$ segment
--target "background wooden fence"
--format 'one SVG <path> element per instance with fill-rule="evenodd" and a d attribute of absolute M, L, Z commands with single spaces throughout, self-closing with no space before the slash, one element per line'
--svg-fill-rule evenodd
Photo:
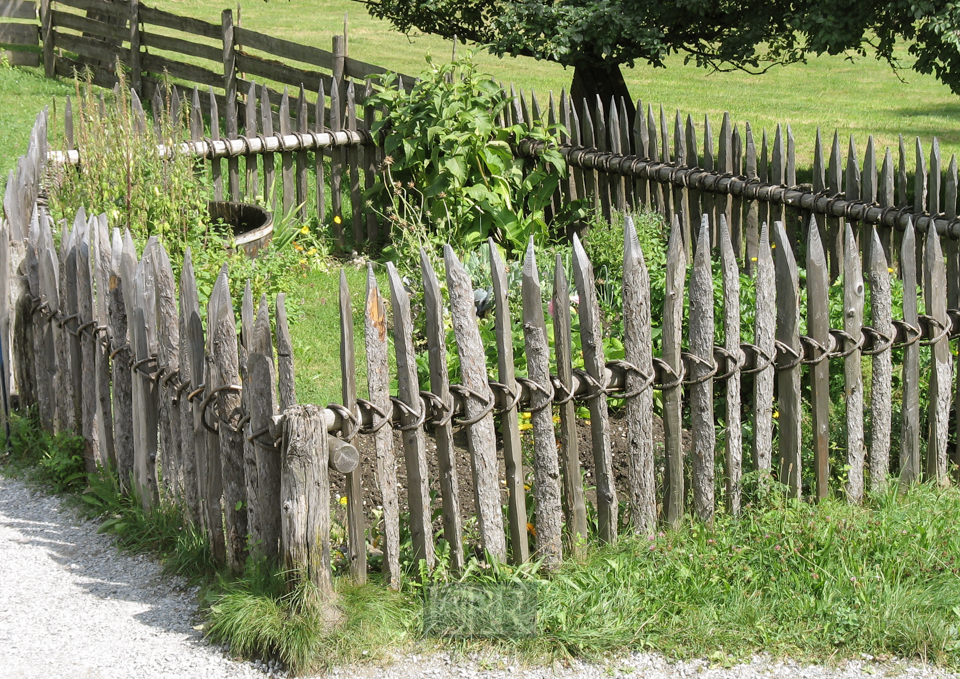
<path fill-rule="evenodd" d="M 3 0 L 0 4 L 0 52 L 13 66 L 38 66 L 40 62 L 40 34 L 36 2 L 21 0 Z"/>
<path fill-rule="evenodd" d="M 878 230 L 864 230 L 871 257 L 863 261 L 851 224 L 842 228 L 843 328 L 829 328 L 827 255 L 815 217 L 805 229 L 806 303 L 801 303 L 798 267 L 785 223 L 761 225 L 757 238 L 754 342 L 741 344 L 740 268 L 725 213 L 716 227 L 706 213 L 691 236 L 694 253 L 688 281 L 684 223 L 674 214 L 667 257 L 661 356 L 653 356 L 649 273 L 631 220 L 626 223 L 624 249 L 624 361 L 604 357 L 594 272 L 579 239 L 574 237 L 572 272 L 585 367 L 572 370 L 569 274 L 558 259 L 551 300 L 544 299 L 533 246 L 526 253 L 520 278 L 527 377 L 514 375 L 506 265 L 490 248 L 499 358 L 495 381 L 490 376 L 478 327 L 472 281 L 449 245 L 443 253 L 448 302 L 444 301 L 430 257 L 421 255 L 430 374 L 429 392 L 418 383 L 410 296 L 395 269 L 388 264 L 390 307 L 370 268 L 365 299 L 358 304 L 364 317 L 368 399 L 357 398 L 353 336 L 354 303 L 341 276 L 341 362 L 344 405 L 297 405 L 291 344 L 282 294 L 274 301 L 230 298 L 227 269 L 217 278 L 203 325 L 189 254 L 178 287 L 163 247 L 153 238 L 139 257 L 130 236 L 81 211 L 55 248 L 50 218 L 35 201 L 45 158 L 46 115 L 40 115 L 16 182 L 28 193 L 7 192 L 0 236 L 0 264 L 24 256 L 3 281 L 16 300 L 13 322 L 14 369 L 22 403 L 37 404 L 44 427 L 83 434 L 87 469 L 111 463 L 149 506 L 164 498 L 182 503 L 188 519 L 206 530 L 215 557 L 238 569 L 249 549 L 263 550 L 328 590 L 331 584 L 331 472 L 346 475 L 348 568 L 353 579 L 367 577 L 366 529 L 355 439 L 371 437 L 383 510 L 382 543 L 384 570 L 390 585 L 399 581 L 401 512 L 407 509 L 414 561 L 435 565 L 435 530 L 451 545 L 451 566 L 460 568 L 475 545 L 463 543 L 465 486 L 472 486 L 479 545 L 495 558 L 521 561 L 533 554 L 551 568 L 588 533 L 583 467 L 573 428 L 576 402 L 588 408 L 598 536 L 603 541 L 617 541 L 622 499 L 634 531 L 648 534 L 660 521 L 675 525 L 687 509 L 709 523 L 717 510 L 717 470 L 721 470 L 727 512 L 740 513 L 743 469 L 770 471 L 796 495 L 829 493 L 828 374 L 842 367 L 846 410 L 847 496 L 852 503 L 889 482 L 890 455 L 899 456 L 899 479 L 948 481 L 950 421 L 955 386 L 950 343 L 960 332 L 960 311 L 947 306 L 946 262 L 937 228 L 918 234 L 909 219 L 900 242 L 903 318 L 891 317 L 892 272 Z M 615 478 L 608 399 L 626 400 L 627 474 L 619 488 Z M 806 410 L 813 416 L 813 485 L 802 486 L 801 421 Z M 442 318 L 450 314 L 463 383 L 449 384 Z M 891 450 L 893 402 L 891 376 L 895 358 L 902 375 L 900 450 Z M 919 414 L 920 346 L 930 346 L 926 430 Z M 521 455 L 518 411 L 530 413 L 534 448 L 532 466 Z M 663 449 L 655 450 L 653 391 L 662 392 Z M 714 318 L 713 257 L 722 269 L 723 318 Z M 535 517 L 528 517 L 524 480 L 534 478 Z M 552 301 L 554 342 L 550 347 L 544 313 L 546 301 Z M 438 487 L 442 519 L 434 525 L 430 489 Z M 397 466 L 406 470 L 405 507 L 397 493 Z M 456 460 L 470 460 L 471 479 L 458 479 Z M 723 396 L 725 427 L 718 432 L 714 404 Z M 425 439 L 429 432 L 436 442 L 435 478 Z M 396 372 L 388 370 L 388 332 L 393 336 Z M 870 400 L 865 399 L 864 357 L 869 357 Z M 741 436 L 744 418 L 753 421 L 751 441 Z M 535 528 L 534 549 L 528 551 L 528 520 Z M 923 253 L 923 276 L 918 275 L 915 252 Z M 869 289 L 871 319 L 862 317 Z M 685 299 L 690 305 L 689 323 L 682 322 Z M 918 315 L 920 286 L 926 314 Z M 867 407 L 873 427 L 863 431 Z M 559 374 L 549 373 L 551 351 Z M 655 476 L 663 465 L 662 492 Z M 715 347 L 719 327 L 726 343 Z M 800 384 L 809 379 L 809 399 Z"/>

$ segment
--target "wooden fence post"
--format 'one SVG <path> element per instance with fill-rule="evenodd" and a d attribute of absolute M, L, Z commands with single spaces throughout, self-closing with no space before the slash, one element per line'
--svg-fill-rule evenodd
<path fill-rule="evenodd" d="M 263 202 L 270 204 L 272 210 L 276 211 L 277 204 L 276 200 L 275 175 L 275 158 L 273 153 L 264 153 L 263 158 Z M 270 101 L 268 88 L 263 84 L 260 91 L 260 125 L 262 134 L 266 137 L 274 134 L 272 109 Z"/>
<path fill-rule="evenodd" d="M 223 491 L 227 564 L 234 573 L 242 572 L 247 553 L 247 499 L 243 462 L 243 440 L 237 423 L 241 417 L 238 356 L 235 316 L 230 295 L 227 265 L 223 265 L 208 302 L 207 325 L 207 352 L 211 359 L 210 381 L 205 403 L 210 402 L 215 412 L 220 445 L 220 457 Z M 211 403 L 215 396 L 217 403 Z"/>
<path fill-rule="evenodd" d="M 253 384 L 251 379 L 250 368 L 251 357 L 253 350 L 253 324 L 254 310 L 251 283 L 247 278 L 241 304 L 241 330 L 238 352 L 241 392 L 241 409 L 244 414 L 240 422 L 243 450 L 243 465 L 247 499 L 248 545 L 251 553 L 260 550 L 263 540 L 261 526 L 264 516 L 260 497 L 258 463 L 251 422 Z"/>
<path fill-rule="evenodd" d="M 226 8 L 221 15 L 224 75 L 224 84 L 226 104 L 225 116 L 227 138 L 235 140 L 238 136 L 237 92 L 236 55 L 234 36 L 234 27 L 232 10 Z M 230 156 L 228 160 L 229 185 L 231 200 L 235 201 L 239 200 L 239 164 L 237 156 Z"/>
<path fill-rule="evenodd" d="M 58 269 L 57 283 L 58 289 L 58 306 L 55 320 L 56 328 L 54 334 L 56 350 L 56 391 L 58 420 L 57 431 L 76 433 L 78 424 L 77 412 L 79 403 L 76 399 L 75 384 L 71 368 L 72 362 L 72 342 L 70 337 L 68 324 L 76 320 L 71 308 L 75 306 L 76 298 L 75 275 L 75 257 L 69 258 L 75 229 L 65 224 L 61 233 L 59 257 L 57 261 Z M 74 265 L 74 273 L 72 280 L 68 281 L 68 258 Z M 78 213 L 78 217 L 85 222 L 85 215 Z M 53 251 L 52 240 L 48 248 Z M 73 299 L 67 296 L 72 293 Z"/>
<path fill-rule="evenodd" d="M 247 93 L 245 105 L 245 137 L 254 138 L 258 133 L 258 127 L 257 88 L 256 83 L 251 81 Z M 258 158 L 247 157 L 245 161 L 246 173 L 245 196 L 246 200 L 251 201 L 256 199 L 258 191 Z M 211 98 L 213 101 L 213 93 L 211 87 Z M 216 129 L 219 133 L 219 123 Z M 222 194 L 222 179 L 221 181 L 221 196 Z"/>
<path fill-rule="evenodd" d="M 511 562 L 516 564 L 524 562 L 529 558 L 529 544 L 527 536 L 527 517 L 525 501 L 524 475 L 517 403 L 513 402 L 501 415 L 501 434 L 503 438 L 504 457 L 506 474 L 506 487 L 509 494 L 508 522 L 510 527 Z M 487 243 L 490 254 L 491 276 L 495 306 L 498 373 L 498 379 L 510 393 L 519 394 L 515 374 L 511 319 L 508 303 L 508 287 L 506 267 L 492 238 Z M 585 537 L 585 517 L 582 530 Z"/>
<path fill-rule="evenodd" d="M 211 139 L 215 141 L 221 139 L 218 104 L 212 86 L 209 86 L 209 94 Z M 222 161 L 218 158 L 211 158 L 210 162 L 212 179 L 214 188 L 214 199 L 222 202 L 224 196 L 222 172 Z M 246 195 L 255 197 L 255 193 L 249 190 L 250 165 L 256 166 L 256 157 L 246 159 L 247 164 L 248 190 Z M 255 90 L 255 85 L 251 83 L 251 90 Z"/>
<path fill-rule="evenodd" d="M 141 45 L 140 10 L 139 0 L 130 0 L 130 15 L 129 19 L 130 39 L 130 53 L 129 62 L 130 74 L 129 76 L 130 80 L 129 84 L 131 88 L 137 95 L 142 96 L 142 79 L 141 56 L 140 49 Z"/>
<path fill-rule="evenodd" d="M 356 583 L 366 583 L 367 569 L 367 561 L 363 507 L 362 470 L 359 468 L 346 474 L 347 516 L 347 532 L 350 575 Z M 344 405 L 359 420 L 359 409 L 357 402 L 356 365 L 353 326 L 353 311 L 345 271 L 341 268 L 339 286 L 340 332 L 340 361 L 342 385 L 341 393 Z M 356 429 L 344 437 L 347 443 L 354 444 L 356 440 Z"/>
<path fill-rule="evenodd" d="M 349 167 L 349 176 L 352 218 L 353 246 L 355 250 L 360 251 L 363 247 L 366 233 L 363 218 L 363 201 L 361 197 L 359 173 L 360 165 L 360 150 L 358 145 L 350 145 L 345 149 L 345 154 Z M 346 104 L 346 126 L 348 131 L 357 132 L 356 92 L 353 79 L 348 82 Z"/>
<path fill-rule="evenodd" d="M 44 74 L 46 78 L 54 78 L 56 74 L 55 69 L 56 64 L 55 59 L 54 33 L 53 28 L 51 9 L 52 0 L 41 0 L 40 7 L 42 49 L 43 53 Z"/>
<path fill-rule="evenodd" d="M 777 291 L 775 281 L 775 269 L 769 239 L 769 229 L 765 221 L 760 230 L 758 241 L 756 279 L 756 302 L 754 343 L 758 350 L 758 363 L 764 362 L 763 356 L 775 357 L 776 303 Z M 754 469 L 763 472 L 772 472 L 773 392 L 775 374 L 773 364 L 767 364 L 754 374 L 753 406 L 754 410 L 754 427 L 753 455 Z"/>
<path fill-rule="evenodd" d="M 285 216 L 291 213 L 294 203 L 295 192 L 293 164 L 293 153 L 285 150 L 281 155 L 282 202 L 282 214 Z M 285 136 L 292 134 L 290 115 L 290 107 L 288 91 L 285 86 L 282 96 L 279 113 L 280 134 Z"/>
<path fill-rule="evenodd" d="M 560 455 L 563 485 L 563 507 L 567 518 L 568 536 L 574 555 L 582 553 L 588 534 L 582 472 L 580 461 L 576 411 L 577 407 L 573 400 L 564 398 L 565 402 L 559 405 L 560 426 L 559 431 Z M 570 284 L 563 266 L 563 256 L 558 253 L 555 262 L 552 299 L 553 311 L 554 348 L 558 379 L 570 394 L 573 388 L 573 362 Z"/>
<path fill-rule="evenodd" d="M 390 378 L 388 366 L 387 319 L 385 305 L 377 284 L 372 263 L 368 263 L 367 273 L 366 299 L 364 307 L 367 374 L 370 409 L 378 414 L 381 419 L 373 432 L 377 466 L 377 479 L 381 490 L 383 513 L 383 568 L 389 586 L 395 589 L 399 587 L 400 574 L 399 559 L 399 504 L 397 494 L 397 484 L 396 463 L 393 448 L 393 431 L 389 421 L 392 410 L 389 391 Z"/>
<path fill-rule="evenodd" d="M 77 246 L 76 265 L 78 288 L 78 322 L 76 331 L 79 337 L 81 353 L 81 360 L 78 372 L 82 370 L 81 381 L 81 431 L 85 444 L 85 460 L 93 463 L 91 471 L 95 471 L 96 465 L 104 465 L 106 460 L 101 447 L 98 415 L 96 350 L 99 343 L 94 330 L 99 323 L 94 313 L 93 284 L 90 257 L 91 230 L 98 224 L 98 218 L 92 217 L 84 228 Z"/>
<path fill-rule="evenodd" d="M 183 461 L 181 451 L 182 441 L 180 406 L 177 396 L 177 386 L 180 374 L 179 351 L 180 346 L 176 287 L 169 255 L 158 241 L 154 259 L 154 278 L 156 289 L 156 303 L 153 312 L 157 329 L 157 383 L 160 411 L 160 434 L 163 453 L 162 465 L 165 485 L 175 499 L 182 502 L 185 498 Z"/>
<path fill-rule="evenodd" d="M 124 275 L 124 279 L 131 279 L 133 288 L 132 321 L 127 325 L 130 329 L 135 362 L 131 370 L 135 393 L 140 392 L 139 409 L 135 401 L 134 416 L 135 432 L 135 466 L 144 509 L 151 509 L 159 502 L 159 494 L 156 467 L 159 450 L 158 432 L 159 422 L 159 408 L 157 388 L 152 373 L 147 366 L 155 365 L 156 355 L 156 294 L 154 280 L 154 251 L 158 244 L 156 237 L 151 237 L 144 249 L 141 260 L 133 267 L 136 257 L 133 242 L 128 231 L 125 235 L 124 259 L 135 273 L 130 276 Z"/>
<path fill-rule="evenodd" d="M 442 508 L 444 538 L 450 546 L 451 569 L 458 574 L 465 566 L 460 515 L 459 488 L 451 418 L 444 415 L 442 422 L 434 422 L 434 436 L 436 441 Z M 437 276 L 425 250 L 421 248 L 420 255 L 423 280 L 425 318 L 430 370 L 430 389 L 452 413 L 453 399 L 450 389 L 446 358 L 446 335 L 443 311 L 443 301 Z"/>
<path fill-rule="evenodd" d="M 494 397 L 488 383 L 485 355 L 478 327 L 474 294 L 471 279 L 457 258 L 451 246 L 447 244 L 444 248 L 447 287 L 450 300 L 451 319 L 459 356 L 467 425 L 468 447 L 471 455 L 479 529 L 484 549 L 495 559 L 506 561 L 507 556 L 501 504 L 494 422 L 491 405 Z M 559 542 L 559 525 L 557 537 Z"/>
<path fill-rule="evenodd" d="M 931 365 L 928 391 L 929 397 L 928 422 L 929 428 L 925 474 L 927 479 L 936 481 L 937 485 L 944 486 L 948 483 L 947 468 L 949 418 L 952 393 L 951 385 L 952 363 L 949 342 L 950 321 L 947 315 L 946 302 L 947 287 L 946 283 L 945 262 L 936 228 L 931 225 L 926 234 L 923 288 L 925 302 L 932 338 L 925 342 L 931 346 Z M 938 189 L 938 183 L 930 182 Z"/>
<path fill-rule="evenodd" d="M 871 400 L 872 426 L 869 465 L 871 482 L 869 487 L 876 492 L 883 491 L 886 487 L 889 470 L 889 461 L 891 430 L 892 380 L 892 350 L 889 342 L 874 355 L 872 362 L 872 387 Z M 892 292 L 891 277 L 883 245 L 876 229 L 872 227 L 869 272 L 871 299 L 871 323 L 879 338 L 895 336 L 892 323 Z"/>
<path fill-rule="evenodd" d="M 306 150 L 298 150 L 296 158 L 296 202 L 300 206 L 298 214 L 301 221 L 307 222 L 308 183 L 307 172 L 308 154 Z M 304 88 L 301 83 L 297 105 L 296 120 L 297 134 L 306 134 L 308 130 L 307 102 Z"/>
<path fill-rule="evenodd" d="M 189 314 L 193 306 L 188 298 L 190 294 L 190 283 L 185 279 L 185 274 L 192 274 L 191 250 L 188 248 L 185 254 L 181 274 L 179 297 L 178 331 L 179 335 L 178 351 L 179 377 L 176 392 L 180 413 L 182 482 L 183 504 L 189 521 L 199 527 L 207 525 L 201 510 L 200 479 L 198 472 L 198 454 L 197 439 L 195 434 L 192 408 L 188 397 L 196 388 L 193 381 L 194 368 L 188 333 Z"/>
<path fill-rule="evenodd" d="M 270 421 L 277 412 L 276 399 L 276 374 L 273 361 L 273 350 L 267 297 L 263 294 L 254 326 L 250 355 L 248 357 L 247 369 L 252 390 L 248 401 L 251 409 L 250 422 L 257 460 L 258 487 L 261 511 L 260 525 L 263 553 L 270 559 L 276 559 L 279 553 L 282 530 L 281 485 L 282 464 L 281 451 L 272 440 L 264 440 L 264 436 L 269 434 Z"/>
<path fill-rule="evenodd" d="M 829 270 L 819 228 L 815 218 L 811 216 L 808 227 L 806 261 L 807 277 L 807 334 L 823 347 L 829 348 Z M 829 414 L 830 405 L 829 382 L 829 360 L 825 349 L 822 357 L 810 367 L 811 415 L 812 425 L 815 483 L 815 496 L 817 500 L 824 500 L 829 494 L 829 449 L 830 437 Z"/>
<path fill-rule="evenodd" d="M 613 473 L 612 450 L 610 445 L 608 408 L 607 399 L 604 392 L 606 378 L 600 313 L 592 264 L 589 260 L 578 236 L 573 234 L 573 262 L 574 276 L 580 299 L 579 310 L 581 339 L 586 373 L 594 380 L 600 393 L 592 395 L 589 402 L 591 435 L 596 478 L 599 537 L 604 542 L 616 542 L 618 522 L 618 502 Z"/>
<path fill-rule="evenodd" d="M 332 593 L 329 534 L 330 530 L 330 496 L 326 423 L 322 409 L 313 405 L 293 406 L 284 413 L 283 428 L 284 447 L 281 477 L 282 536 L 285 570 L 292 574 L 288 584 L 292 588 L 301 580 L 310 580 L 325 596 Z"/>
<path fill-rule="evenodd" d="M 856 347 L 844 360 L 844 375 L 847 435 L 847 459 L 848 473 L 847 492 L 848 500 L 853 503 L 862 503 L 864 487 L 863 481 L 865 454 L 863 425 L 864 399 L 860 348 Z M 851 225 L 847 223 L 845 227 L 844 266 L 844 330 L 856 345 L 862 339 L 862 322 L 865 294 L 859 251 Z"/>
<path fill-rule="evenodd" d="M 740 277 L 737 259 L 725 213 L 718 208 L 720 225 L 719 238 L 723 282 L 725 350 L 732 357 L 733 365 L 728 364 L 726 380 L 726 432 L 725 436 L 726 508 L 731 515 L 738 516 L 741 510 L 741 488 L 743 441 L 742 430 L 741 375 L 739 367 L 744 356 L 740 347 L 741 324 L 740 313 Z"/>
<path fill-rule="evenodd" d="M 910 484 L 919 480 L 921 474 L 919 441 L 920 431 L 919 400 L 919 343 L 913 342 L 904 347 L 903 370 L 903 398 L 901 414 L 902 423 L 900 461 L 900 481 L 904 484 Z M 918 328 L 918 313 L 916 253 L 915 234 L 911 219 L 902 235 L 900 261 L 900 271 L 903 282 L 903 321 L 914 328 Z"/>
<path fill-rule="evenodd" d="M 698 518 L 707 525 L 712 525 L 715 509 L 714 489 L 716 434 L 714 419 L 714 394 L 712 374 L 716 372 L 713 355 L 714 331 L 714 297 L 711 258 L 709 217 L 704 214 L 697 239 L 689 291 L 690 309 L 689 346 L 696 365 L 687 379 L 692 383 L 690 388 L 692 448 L 692 480 L 694 510 Z"/>
<path fill-rule="evenodd" d="M 414 554 L 413 561 L 418 564 L 422 559 L 429 570 L 433 569 L 435 559 L 425 441 L 422 426 L 424 405 L 420 397 L 416 368 L 416 357 L 413 345 L 413 329 L 409 297 L 393 263 L 388 263 L 388 271 L 392 300 L 394 323 L 394 341 L 396 356 L 398 391 L 398 400 L 404 404 L 400 428 L 403 433 L 403 445 L 407 474 L 408 498 L 411 524 L 410 528 Z"/>
<path fill-rule="evenodd" d="M 667 250 L 665 302 L 662 330 L 662 358 L 671 374 L 669 386 L 663 386 L 663 417 L 665 456 L 664 487 L 664 512 L 667 523 L 671 526 L 677 525 L 682 518 L 684 502 L 684 479 L 681 411 L 683 368 L 681 361 L 681 344 L 683 303 L 686 263 L 682 229 L 678 215 L 674 214 Z"/>
<path fill-rule="evenodd" d="M 536 555 L 548 569 L 558 567 L 562 559 L 561 526 L 561 505 L 557 448 L 552 413 L 552 399 L 553 391 L 549 378 L 549 349 L 544 318 L 541 290 L 532 235 L 523 264 L 522 290 L 525 345 L 529 380 L 538 387 L 531 389 L 531 402 L 529 406 L 534 436 L 535 497 L 538 509 L 536 528 Z"/>
<path fill-rule="evenodd" d="M 200 515 L 207 532 L 214 562 L 220 564 L 226 560 L 226 546 L 223 527 L 223 513 L 221 509 L 222 484 L 219 442 L 217 435 L 208 432 L 203 420 L 202 403 L 212 390 L 205 352 L 205 336 L 200 314 L 198 295 L 191 254 L 188 247 L 181 273 L 180 290 L 181 312 L 184 317 L 186 340 L 185 348 L 190 368 L 191 389 L 187 393 L 188 403 L 192 403 L 192 429 L 196 454 Z"/>
<path fill-rule="evenodd" d="M 91 237 L 94 248 L 94 278 L 96 290 L 96 309 L 94 316 L 97 322 L 92 328 L 95 352 L 97 413 L 100 436 L 100 456 L 103 463 L 117 469 L 114 421 L 111 403 L 110 364 L 109 354 L 112 352 L 109 344 L 109 276 L 112 256 L 107 218 L 106 214 L 102 213 L 92 222 Z"/>
<path fill-rule="evenodd" d="M 627 399 L 628 439 L 628 451 L 630 463 L 631 513 L 635 532 L 639 535 L 652 534 L 657 525 L 657 512 L 653 431 L 652 354 L 652 327 L 649 276 L 632 217 L 626 216 L 624 233 L 624 264 L 623 287 L 624 339 L 626 361 L 638 369 L 639 373 L 631 372 L 626 382 L 626 391 L 634 396 Z M 650 384 L 643 385 L 644 375 L 650 376 Z"/>
<path fill-rule="evenodd" d="M 111 340 L 110 349 L 114 423 L 114 443 L 116 450 L 117 470 L 122 490 L 129 492 L 134 484 L 134 440 L 132 379 L 130 369 L 132 353 L 128 337 L 128 316 L 124 293 L 128 285 L 121 280 L 125 269 L 122 265 L 123 242 L 119 228 L 113 228 L 108 289 L 108 330 Z"/>
<path fill-rule="evenodd" d="M 779 440 L 780 467 L 778 480 L 788 486 L 791 497 L 801 497 L 801 427 L 802 409 L 800 397 L 801 364 L 798 359 L 790 359 L 785 366 L 778 364 Z M 799 305 L 800 296 L 798 271 L 791 243 L 783 222 L 775 222 L 776 260 L 775 268 L 777 295 L 776 303 L 777 341 L 793 355 L 800 356 Z"/>

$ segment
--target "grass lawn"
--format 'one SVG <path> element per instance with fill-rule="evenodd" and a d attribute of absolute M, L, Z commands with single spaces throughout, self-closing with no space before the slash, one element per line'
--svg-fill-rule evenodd
<path fill-rule="evenodd" d="M 65 81 L 48 80 L 43 77 L 42 70 L 22 67 L 13 68 L 0 66 L 0 172 L 5 183 L 8 172 L 16 168 L 17 158 L 26 152 L 30 133 L 37 114 L 45 106 L 53 106 L 55 100 L 60 122 L 53 125 L 62 128 L 62 113 L 65 97 L 73 92 L 73 84 Z"/>

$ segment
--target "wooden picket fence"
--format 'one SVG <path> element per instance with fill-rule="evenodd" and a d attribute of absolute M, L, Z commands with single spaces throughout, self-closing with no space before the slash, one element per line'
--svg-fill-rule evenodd
<path fill-rule="evenodd" d="M 236 26 L 232 10 L 224 10 L 217 24 L 147 7 L 136 0 L 108 4 L 91 0 L 44 0 L 39 8 L 46 74 L 69 76 L 89 67 L 96 85 L 115 86 L 117 59 L 129 70 L 133 93 L 157 108 L 188 107 L 193 141 L 201 142 L 208 119 L 211 141 L 243 142 L 197 148 L 210 159 L 216 194 L 235 201 L 263 199 L 287 215 L 295 205 L 302 220 L 316 214 L 321 223 L 332 223 L 339 247 L 376 248 L 387 238 L 375 213 L 364 209 L 362 190 L 372 188 L 379 165 L 375 143 L 369 134 L 378 113 L 364 104 L 387 70 L 349 57 L 347 23 L 342 35 L 331 36 L 331 51 L 301 45 Z M 836 131 L 828 148 L 819 133 L 814 141 L 812 175 L 809 184 L 798 185 L 797 144 L 789 125 L 755 132 L 748 122 L 740 126 L 725 113 L 717 135 L 708 116 L 699 130 L 691 116 L 624 100 L 573 102 L 565 93 L 541 103 L 535 94 L 509 86 L 511 104 L 501 122 L 560 123 L 564 129 L 562 150 L 571 166 L 571 177 L 555 196 L 556 206 L 579 198 L 609 218 L 613 210 L 649 208 L 680 220 L 687 257 L 694 253 L 699 214 L 711 214 L 711 245 L 717 246 L 720 213 L 726 216 L 736 257 L 746 273 L 755 273 L 761 224 L 782 220 L 796 254 L 800 255 L 812 214 L 820 221 L 832 281 L 843 271 L 843 223 L 850 222 L 865 261 L 869 261 L 869 226 L 875 224 L 888 262 L 898 272 L 902 237 L 908 218 L 922 232 L 931 219 L 946 240 L 949 307 L 960 308 L 960 224 L 957 220 L 957 166 L 955 156 L 945 167 L 936 138 L 926 147 L 919 137 L 911 144 L 901 136 L 897 148 L 878 150 L 869 137 L 862 159 L 852 136 L 844 149 Z M 316 151 L 315 135 L 348 131 L 349 144 Z M 397 85 L 410 89 L 416 79 L 401 75 Z M 921 239 L 914 259 L 922 273 L 923 247 Z M 166 72 L 175 85 L 169 93 L 160 80 Z M 530 143 L 520 146 L 518 153 L 536 153 Z M 308 186 L 308 167 L 316 178 L 315 189 Z"/>
<path fill-rule="evenodd" d="M 680 521 L 686 510 L 709 523 L 717 510 L 717 469 L 721 469 L 727 512 L 740 513 L 743 468 L 769 471 L 799 497 L 802 486 L 801 423 L 805 410 L 813 417 L 814 497 L 826 497 L 829 489 L 829 372 L 844 367 L 848 499 L 861 502 L 866 488 L 883 489 L 895 467 L 901 481 L 948 480 L 948 439 L 954 388 L 951 342 L 960 332 L 960 311 L 947 306 L 946 262 L 936 227 L 917 232 L 909 219 L 899 244 L 904 318 L 891 318 L 892 271 L 877 229 L 868 230 L 870 259 L 862 260 L 852 225 L 843 229 L 844 328 L 829 328 L 828 293 L 830 274 L 822 230 L 813 216 L 806 228 L 806 305 L 801 305 L 798 266 L 784 222 L 761 226 L 757 240 L 754 342 L 741 343 L 740 267 L 725 213 L 715 233 L 709 214 L 698 225 L 689 280 L 682 221 L 674 214 L 668 248 L 661 356 L 653 356 L 650 280 L 631 220 L 626 221 L 624 249 L 624 360 L 606 361 L 592 264 L 575 236 L 572 270 L 578 303 L 584 369 L 573 370 L 570 283 L 561 261 L 556 262 L 552 297 L 554 344 L 549 343 L 537 263 L 532 244 L 522 264 L 523 333 L 528 376 L 515 376 L 506 265 L 490 247 L 498 364 L 492 381 L 478 327 L 472 281 L 450 246 L 443 251 L 448 307 L 429 257 L 422 254 L 422 279 L 431 389 L 420 390 L 409 295 L 396 270 L 388 264 L 390 309 L 370 267 L 363 308 L 368 399 L 357 398 L 353 333 L 355 303 L 340 276 L 342 404 L 324 408 L 296 403 L 292 347 L 282 294 L 274 301 L 230 298 L 227 269 L 221 271 L 208 303 L 204 328 L 189 254 L 177 287 L 164 247 L 152 239 L 138 258 L 131 236 L 110 228 L 106 216 L 78 214 L 55 250 L 50 218 L 36 201 L 46 156 L 46 115 L 41 113 L 14 183 L 24 191 L 6 191 L 0 241 L 4 294 L 16 300 L 14 310 L 0 309 L 21 404 L 37 404 L 43 427 L 83 434 L 87 469 L 113 464 L 128 490 L 136 489 L 148 507 L 162 500 L 181 502 L 188 520 L 206 530 L 215 557 L 238 569 L 250 549 L 260 550 L 328 590 L 331 582 L 330 472 L 345 474 L 349 574 L 360 582 L 367 577 L 367 538 L 355 440 L 371 437 L 383 510 L 382 544 L 386 579 L 394 587 L 400 578 L 400 512 L 407 510 L 414 558 L 432 568 L 436 558 L 430 487 L 439 485 L 440 525 L 455 570 L 467 559 L 456 459 L 465 453 L 471 461 L 479 544 L 492 558 L 520 562 L 534 556 L 553 568 L 588 535 L 586 495 L 575 428 L 577 403 L 588 408 L 599 539 L 617 541 L 622 492 L 615 483 L 608 399 L 624 399 L 628 433 L 626 507 L 633 530 L 640 534 Z M 896 357 L 903 380 L 899 451 L 891 451 L 893 408 L 891 376 Z M 450 314 L 463 384 L 450 384 L 446 362 L 444 316 Z M 927 429 L 920 432 L 920 346 L 930 346 Z M 524 470 L 519 412 L 530 412 L 534 448 L 532 470 Z M 394 432 L 399 432 L 407 481 L 406 508 L 398 499 Z M 716 320 L 711 258 L 718 255 L 723 275 L 723 318 Z M 654 449 L 654 389 L 662 392 L 663 451 Z M 426 434 L 435 438 L 439 478 L 430 479 Z M 535 517 L 528 517 L 524 482 L 532 471 Z M 718 436 L 714 403 L 723 394 L 725 427 Z M 390 375 L 387 335 L 392 331 L 396 372 Z M 453 429 L 464 428 L 468 451 L 458 450 Z M 753 440 L 742 440 L 744 418 L 753 421 Z M 868 403 L 863 375 L 866 356 L 871 364 Z M 863 316 L 867 284 L 871 294 L 869 326 Z M 810 402 L 803 403 L 803 373 L 810 382 Z M 922 286 L 926 315 L 918 314 L 918 284 Z M 915 254 L 923 252 L 923 277 L 918 279 Z M 530 520 L 535 530 L 535 549 L 528 551 Z M 684 299 L 690 300 L 689 325 L 683 323 Z M 863 428 L 867 406 L 871 412 L 869 437 Z M 713 345 L 720 326 L 726 344 Z M 559 374 L 549 374 L 552 350 Z M 655 474 L 663 463 L 662 492 Z"/>

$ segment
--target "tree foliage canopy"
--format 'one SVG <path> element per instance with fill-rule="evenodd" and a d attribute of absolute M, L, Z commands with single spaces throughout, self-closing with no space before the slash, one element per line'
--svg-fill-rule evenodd
<path fill-rule="evenodd" d="M 934 75 L 960 94 L 960 4 L 949 0 L 801 0 L 789 3 L 760 0 L 362 0 L 374 16 L 387 19 L 403 32 L 415 30 L 487 44 L 495 53 L 530 56 L 576 67 L 613 69 L 622 64 L 632 66 L 637 59 L 662 67 L 668 54 L 679 53 L 703 67 L 722 70 L 741 69 L 758 72 L 775 65 L 798 62 L 813 54 L 874 55 L 900 69 L 894 50 L 898 42 L 907 44 L 913 70 Z"/>

